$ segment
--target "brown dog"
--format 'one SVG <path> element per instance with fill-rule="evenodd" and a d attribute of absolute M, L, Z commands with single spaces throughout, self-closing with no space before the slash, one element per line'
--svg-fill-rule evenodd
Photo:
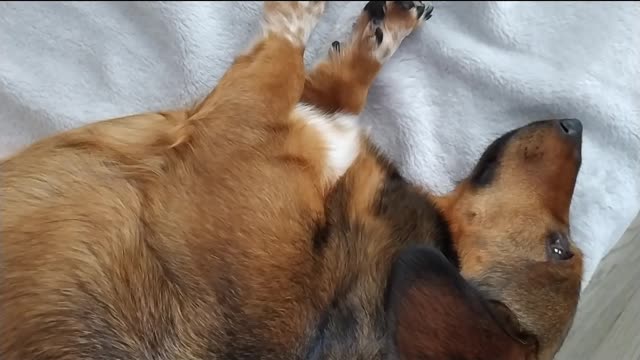
<path fill-rule="evenodd" d="M 1 164 L 3 201 L 2 213 L 3 277 L 0 287 L 0 357 L 9 360 L 42 359 L 419 359 L 551 359 L 570 328 L 580 289 L 581 255 L 569 239 L 568 211 L 580 162 L 580 122 L 572 120 L 538 122 L 506 134 L 489 147 L 470 177 L 444 198 L 431 195 L 406 182 L 358 130 L 357 117 L 365 105 L 368 89 L 380 68 L 408 34 L 430 15 L 432 9 L 419 2 L 369 2 L 356 24 L 350 41 L 335 45 L 328 58 L 305 76 L 303 61 L 304 44 L 324 8 L 324 2 L 265 2 L 262 37 L 247 53 L 238 57 L 214 90 L 198 107 L 187 111 L 140 115 L 100 122 L 39 141 Z"/>

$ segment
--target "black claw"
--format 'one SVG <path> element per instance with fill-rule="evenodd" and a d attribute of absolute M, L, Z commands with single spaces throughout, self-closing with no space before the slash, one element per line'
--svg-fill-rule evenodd
<path fill-rule="evenodd" d="M 382 29 L 378 27 L 375 31 L 375 35 L 377 44 L 380 45 L 383 39 L 383 33 Z"/>
<path fill-rule="evenodd" d="M 430 6 L 427 6 L 425 11 L 426 13 L 424 20 L 429 20 L 432 16 L 433 10 L 434 12 L 434 7 L 432 5 L 428 5 Z"/>
<path fill-rule="evenodd" d="M 415 5 L 413 1 L 396 1 L 404 10 L 409 10 L 416 6 Z"/>
<path fill-rule="evenodd" d="M 385 15 L 386 6 L 385 5 L 385 1 L 369 1 L 364 8 L 364 11 L 368 13 L 369 17 L 373 20 L 378 19 L 383 19 Z"/>
<path fill-rule="evenodd" d="M 418 19 L 420 19 L 425 11 L 426 8 L 425 5 L 421 5 L 417 7 L 417 15 Z"/>
<path fill-rule="evenodd" d="M 339 41 L 334 41 L 332 44 L 332 49 L 337 53 L 341 52 L 340 51 L 340 49 L 341 45 Z"/>

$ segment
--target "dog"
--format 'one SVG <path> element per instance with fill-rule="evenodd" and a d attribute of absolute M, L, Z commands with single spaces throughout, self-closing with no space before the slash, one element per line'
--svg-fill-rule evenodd
<path fill-rule="evenodd" d="M 6 360 L 53 359 L 552 359 L 571 326 L 580 291 L 583 256 L 570 237 L 569 209 L 581 160 L 581 122 L 574 119 L 536 121 L 507 133 L 489 145 L 470 175 L 447 194 L 438 196 L 408 182 L 359 127 L 358 120 L 374 78 L 404 40 L 432 15 L 433 7 L 420 1 L 369 1 L 356 22 L 349 40 L 334 43 L 326 59 L 306 73 L 303 62 L 304 46 L 325 8 L 325 2 L 264 2 L 261 35 L 247 51 L 237 56 L 214 90 L 195 108 L 106 120 L 44 138 L 1 162 L 3 203 L 0 356 Z"/>

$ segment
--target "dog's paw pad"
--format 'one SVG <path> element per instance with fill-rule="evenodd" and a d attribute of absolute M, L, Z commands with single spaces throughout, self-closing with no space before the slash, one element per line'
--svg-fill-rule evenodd
<path fill-rule="evenodd" d="M 431 17 L 434 9 L 430 2 L 416 1 L 370 1 L 365 6 L 359 24 L 365 28 L 362 31 L 364 35 L 362 38 L 366 41 L 368 35 L 375 45 L 372 50 L 375 57 L 382 62 L 386 61 L 396 50 L 405 37 L 415 30 L 422 23 Z"/>

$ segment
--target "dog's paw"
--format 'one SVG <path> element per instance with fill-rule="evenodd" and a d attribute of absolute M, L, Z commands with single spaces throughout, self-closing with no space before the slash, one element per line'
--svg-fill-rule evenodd
<path fill-rule="evenodd" d="M 403 40 L 412 32 L 432 16 L 434 8 L 429 2 L 417 1 L 370 1 L 366 5 L 361 16 L 356 25 L 356 31 L 361 33 L 360 41 L 368 42 L 375 58 L 382 63 L 387 61 L 400 45 Z"/>
<path fill-rule="evenodd" d="M 305 45 L 324 11 L 326 1 L 268 1 L 264 3 L 264 23 L 263 27 L 265 32 L 283 36 L 296 45 L 301 46 Z"/>
<path fill-rule="evenodd" d="M 413 10 L 412 16 L 415 16 L 418 21 L 425 21 L 430 19 L 432 15 L 434 8 L 432 4 L 428 2 L 420 1 L 393 1 L 394 3 L 398 3 L 400 7 L 407 11 L 412 12 Z"/>

